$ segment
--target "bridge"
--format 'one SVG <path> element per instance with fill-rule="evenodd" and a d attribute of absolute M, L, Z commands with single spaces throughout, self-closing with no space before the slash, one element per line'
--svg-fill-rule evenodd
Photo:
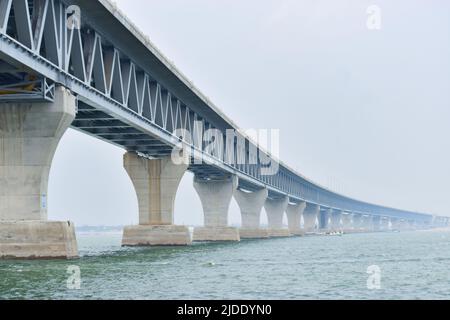
<path fill-rule="evenodd" d="M 449 218 L 390 208 L 361 201 L 336 193 L 313 182 L 291 168 L 241 130 L 185 77 L 113 4 L 105 0 L 0 0 L 0 257 L 27 258 L 76 257 L 78 253 L 73 222 L 47 221 L 47 188 L 50 166 L 60 138 L 69 127 L 125 149 L 124 167 L 133 183 L 139 202 L 139 225 L 125 227 L 122 245 L 131 246 L 158 245 L 187 245 L 194 241 L 237 241 L 248 238 L 284 237 L 319 232 L 360 232 L 427 228 L 448 226 Z M 187 227 L 174 225 L 174 201 L 179 183 L 187 170 L 195 174 L 193 185 L 201 200 L 204 213 L 204 227 L 195 228 L 192 237 Z M 242 216 L 242 228 L 228 226 L 228 208 L 233 196 L 237 200 Z M 263 206 L 268 216 L 269 228 L 261 228 L 260 217 Z M 284 213 L 288 220 L 288 228 L 283 227 Z"/>

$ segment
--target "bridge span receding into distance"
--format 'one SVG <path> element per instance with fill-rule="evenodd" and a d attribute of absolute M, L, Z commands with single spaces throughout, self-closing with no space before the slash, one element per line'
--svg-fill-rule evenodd
<path fill-rule="evenodd" d="M 132 181 L 138 198 L 140 225 L 125 227 L 122 245 L 187 245 L 193 241 L 238 241 L 244 238 L 263 238 L 301 235 L 322 231 L 360 232 L 441 227 L 448 226 L 449 219 L 428 214 L 395 209 L 350 198 L 318 185 L 286 165 L 247 136 L 182 74 L 111 2 L 104 0 L 0 0 L 0 257 L 75 257 L 78 253 L 73 223 L 47 221 L 47 190 L 49 169 L 60 138 L 69 127 L 125 149 L 124 166 Z M 174 200 L 179 183 L 187 170 L 195 173 L 194 186 L 202 203 L 204 214 L 204 227 L 195 228 L 192 238 L 187 227 L 174 225 Z M 228 208 L 233 196 L 237 200 L 242 216 L 242 228 L 228 226 Z M 268 216 L 269 228 L 260 227 L 260 217 L 263 206 Z M 179 149 L 186 161 L 174 164 L 173 153 Z M 283 215 L 287 214 L 288 228 L 283 227 Z"/>

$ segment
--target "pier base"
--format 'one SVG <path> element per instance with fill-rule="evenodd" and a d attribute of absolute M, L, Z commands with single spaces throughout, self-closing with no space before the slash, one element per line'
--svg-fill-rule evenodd
<path fill-rule="evenodd" d="M 234 191 L 236 190 L 238 183 L 238 179 L 232 176 L 217 180 L 210 180 L 203 178 L 196 177 L 194 179 L 194 187 L 201 201 L 204 214 L 204 227 L 198 227 L 194 228 L 193 241 L 233 241 L 240 241 L 238 228 L 228 227 L 228 211 Z"/>
<path fill-rule="evenodd" d="M 134 226 L 127 226 L 124 228 L 123 235 L 122 246 L 181 246 L 190 245 L 192 242 L 191 236 L 188 227 L 171 225 L 164 226 L 146 225 L 136 225 Z"/>
<path fill-rule="evenodd" d="M 269 234 L 269 237 L 273 238 L 286 237 L 291 237 L 292 235 L 289 230 L 290 229 L 270 229 L 268 230 Z"/>
<path fill-rule="evenodd" d="M 210 241 L 214 242 L 227 241 L 236 241 L 236 242 L 240 241 L 239 229 L 230 227 L 195 227 L 194 232 L 193 241 Z"/>
<path fill-rule="evenodd" d="M 243 228 L 239 230 L 241 240 L 242 239 L 264 239 L 269 238 L 269 232 L 267 229 L 255 228 Z"/>
<path fill-rule="evenodd" d="M 305 230 L 301 229 L 296 229 L 298 230 L 290 230 L 291 235 L 293 236 L 302 237 L 306 235 L 306 234 Z"/>
<path fill-rule="evenodd" d="M 36 221 L 0 221 L 0 259 L 70 259 L 78 257 L 78 252 L 74 224 L 70 222 Z"/>
<path fill-rule="evenodd" d="M 54 222 L 48 221 L 47 213 L 48 203 L 48 181 L 52 160 L 60 140 L 75 118 L 76 110 L 76 97 L 68 90 L 58 86 L 55 90 L 54 102 L 25 102 L 0 102 L 0 258 L 34 259 L 47 258 L 73 258 L 77 256 L 77 248 L 74 227 L 71 222 Z"/>

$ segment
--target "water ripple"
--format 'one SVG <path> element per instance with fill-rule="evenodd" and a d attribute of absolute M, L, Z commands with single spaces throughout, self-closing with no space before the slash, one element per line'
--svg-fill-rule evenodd
<path fill-rule="evenodd" d="M 175 248 L 120 248 L 120 234 L 109 234 L 83 235 L 79 237 L 81 259 L 68 261 L 0 261 L 0 298 L 5 299 L 412 299 L 416 300 L 431 299 L 449 299 L 450 251 L 449 232 L 417 232 L 413 233 L 373 234 L 358 234 L 339 237 L 312 237 L 246 241 L 241 243 L 197 244 L 189 247 Z M 81 290 L 67 289 L 67 266 L 79 265 L 81 273 Z M 369 276 L 366 269 L 373 264 L 381 268 L 381 288 L 377 290 L 368 290 L 367 283 Z"/>

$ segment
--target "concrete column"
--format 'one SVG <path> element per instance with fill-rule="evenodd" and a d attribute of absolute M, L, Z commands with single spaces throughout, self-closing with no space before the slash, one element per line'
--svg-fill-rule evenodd
<path fill-rule="evenodd" d="M 381 217 L 379 216 L 373 216 L 372 219 L 372 230 L 375 232 L 380 232 L 381 230 Z"/>
<path fill-rule="evenodd" d="M 342 219 L 342 229 L 344 233 L 351 233 L 354 231 L 353 228 L 352 214 L 350 213 L 343 213 L 342 216 L 341 221 Z"/>
<path fill-rule="evenodd" d="M 75 97 L 66 89 L 58 87 L 55 93 L 54 102 L 42 103 L 0 103 L 0 258 L 72 258 L 78 256 L 74 225 L 69 222 L 47 222 L 47 200 L 48 180 L 51 163 L 60 139 L 75 118 L 76 108 Z"/>
<path fill-rule="evenodd" d="M 341 220 L 342 216 L 342 212 L 338 210 L 332 210 L 331 215 L 331 230 L 334 232 L 340 232 L 342 231 Z"/>
<path fill-rule="evenodd" d="M 404 219 L 400 219 L 399 224 L 399 229 L 402 231 L 406 231 L 408 227 L 408 224 L 406 220 Z"/>
<path fill-rule="evenodd" d="M 423 230 L 427 229 L 426 222 L 424 221 L 415 221 L 414 226 L 414 230 Z"/>
<path fill-rule="evenodd" d="M 407 231 L 414 231 L 416 229 L 415 226 L 415 221 L 413 220 L 405 220 L 404 225 L 404 229 Z"/>
<path fill-rule="evenodd" d="M 229 207 L 233 194 L 237 188 L 238 182 L 237 177 L 231 177 L 227 179 L 219 181 L 215 180 L 203 180 L 194 178 L 194 187 L 198 194 L 202 204 L 204 215 L 204 227 L 196 227 L 194 230 L 194 241 L 240 241 L 239 230 L 228 226 L 228 213 Z"/>
<path fill-rule="evenodd" d="M 431 228 L 431 221 L 423 221 L 421 224 L 421 229 L 423 230 L 427 230 Z"/>
<path fill-rule="evenodd" d="M 245 192 L 241 190 L 235 190 L 234 197 L 240 208 L 242 220 L 242 223 L 240 231 L 240 239 L 249 239 L 268 238 L 269 234 L 268 230 L 261 228 L 260 223 L 261 211 L 265 203 L 268 196 L 268 192 L 267 189 L 263 189 L 253 192 Z"/>
<path fill-rule="evenodd" d="M 435 228 L 438 227 L 438 218 L 437 216 L 433 216 L 432 219 L 431 224 L 431 228 Z"/>
<path fill-rule="evenodd" d="M 319 216 L 319 229 L 322 231 L 326 232 L 330 231 L 330 220 L 332 213 L 332 209 L 324 209 L 320 211 Z"/>
<path fill-rule="evenodd" d="M 353 228 L 354 232 L 362 232 L 363 228 L 363 217 L 361 214 L 355 213 L 354 213 L 352 217 L 353 224 Z"/>
<path fill-rule="evenodd" d="M 177 226 L 173 225 L 174 219 L 174 204 L 177 190 L 183 176 L 187 169 L 187 164 L 177 165 L 173 163 L 171 157 L 167 157 L 160 159 L 149 159 L 139 156 L 131 151 L 124 154 L 124 167 L 128 174 L 134 186 L 137 196 L 139 208 L 139 226 L 128 226 L 124 228 L 122 246 L 152 246 L 175 245 L 187 245 L 191 243 L 191 236 L 188 228 L 184 226 Z"/>
<path fill-rule="evenodd" d="M 283 223 L 283 217 L 286 210 L 290 199 L 286 196 L 279 199 L 272 199 L 268 198 L 266 201 L 264 206 L 267 214 L 269 226 L 269 237 L 287 237 L 291 236 L 288 228 L 284 228 Z"/>
<path fill-rule="evenodd" d="M 438 228 L 443 228 L 445 225 L 445 218 L 443 217 L 439 217 L 437 221 Z"/>
<path fill-rule="evenodd" d="M 365 214 L 362 218 L 362 228 L 363 232 L 372 232 L 373 230 L 373 225 L 372 216 L 366 215 Z"/>
<path fill-rule="evenodd" d="M 395 229 L 398 231 L 407 231 L 409 227 L 409 224 L 407 220 L 398 218 L 398 219 L 395 220 Z"/>
<path fill-rule="evenodd" d="M 301 228 L 301 218 L 306 207 L 306 202 L 299 202 L 301 203 L 293 204 L 288 204 L 286 211 L 288 222 L 288 226 L 289 230 L 292 235 L 302 236 L 306 233 Z"/>
<path fill-rule="evenodd" d="M 433 215 L 431 226 L 432 224 L 432 228 L 442 228 L 447 227 L 448 223 L 448 219 L 444 217 L 434 216 Z"/>
<path fill-rule="evenodd" d="M 410 224 L 408 220 L 404 219 L 402 219 L 401 222 L 401 226 L 402 230 L 406 231 L 410 230 Z"/>
<path fill-rule="evenodd" d="M 307 203 L 306 207 L 303 214 L 304 221 L 304 225 L 305 233 L 314 233 L 316 229 L 316 224 L 320 211 L 320 206 L 315 204 Z"/>
<path fill-rule="evenodd" d="M 397 231 L 401 230 L 400 229 L 399 219 L 395 218 L 392 218 L 391 216 L 390 220 L 391 230 Z"/>
<path fill-rule="evenodd" d="M 389 231 L 390 229 L 390 221 L 388 217 L 382 217 L 380 221 L 380 231 Z"/>

